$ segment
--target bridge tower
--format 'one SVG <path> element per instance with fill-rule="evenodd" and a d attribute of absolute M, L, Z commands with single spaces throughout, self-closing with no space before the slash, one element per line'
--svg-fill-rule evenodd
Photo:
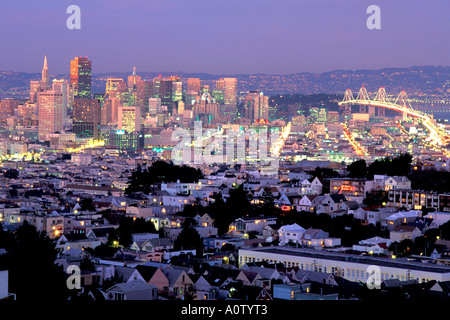
<path fill-rule="evenodd" d="M 365 88 L 363 85 L 360 90 L 356 99 L 356 100 L 365 101 L 371 101 L 366 89 Z M 360 107 L 360 113 L 367 113 L 367 106 L 363 104 L 361 104 Z"/>
<path fill-rule="evenodd" d="M 402 90 L 396 99 L 394 103 L 402 107 L 403 109 L 403 121 L 406 121 L 407 119 L 407 111 L 409 110 L 413 110 L 413 109 L 410 104 L 409 101 L 406 91 Z"/>
<path fill-rule="evenodd" d="M 351 117 L 351 101 L 355 100 L 354 99 L 352 92 L 350 89 L 347 89 L 344 96 L 343 103 L 344 110 L 343 111 L 344 119 L 347 119 Z"/>
<path fill-rule="evenodd" d="M 386 103 L 389 103 L 389 97 L 388 97 L 384 87 L 380 87 L 378 91 L 374 100 L 375 101 Z M 377 107 L 378 115 L 380 117 L 385 117 L 385 108 L 379 107 Z"/>

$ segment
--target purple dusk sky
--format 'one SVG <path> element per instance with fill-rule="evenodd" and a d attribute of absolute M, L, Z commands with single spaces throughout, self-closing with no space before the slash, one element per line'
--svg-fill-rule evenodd
<path fill-rule="evenodd" d="M 75 56 L 88 56 L 93 62 L 93 73 L 131 71 L 134 65 L 138 71 L 202 72 L 215 74 L 258 73 L 283 74 L 301 72 L 321 72 L 339 69 L 374 69 L 388 67 L 407 67 L 415 65 L 449 65 L 450 43 L 450 0 L 194 0 L 6 0 L 0 2 L 0 70 L 39 72 L 42 66 L 44 53 L 48 56 L 49 73 L 69 73 L 69 61 Z M 372 3 L 381 7 L 381 30 L 369 30 L 366 26 L 367 15 L 366 10 Z M 66 28 L 67 6 L 77 4 L 81 10 L 81 30 L 70 30 Z"/>

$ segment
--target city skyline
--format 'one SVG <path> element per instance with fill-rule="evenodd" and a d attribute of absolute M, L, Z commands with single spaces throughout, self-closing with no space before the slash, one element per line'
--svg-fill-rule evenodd
<path fill-rule="evenodd" d="M 52 73 L 68 73 L 67 60 L 76 56 L 89 56 L 95 63 L 92 73 L 117 72 L 126 72 L 136 66 L 137 70 L 154 71 L 162 70 L 219 74 L 246 74 L 250 73 L 283 74 L 302 72 L 322 72 L 339 69 L 350 70 L 407 67 L 417 65 L 448 65 L 449 43 L 444 41 L 449 22 L 445 15 L 447 3 L 443 0 L 430 3 L 398 1 L 391 3 L 381 0 L 376 3 L 381 9 L 381 30 L 369 30 L 366 26 L 368 2 L 342 1 L 337 4 L 330 1 L 324 1 L 319 4 L 289 1 L 279 2 L 266 0 L 258 3 L 257 7 L 253 1 L 218 3 L 212 5 L 200 0 L 187 3 L 154 1 L 150 2 L 138 1 L 123 3 L 116 1 L 78 2 L 81 12 L 81 30 L 68 30 L 66 24 L 68 3 L 26 3 L 22 1 L 0 5 L 0 15 L 3 27 L 1 38 L 5 44 L 20 38 L 26 46 L 33 45 L 34 51 L 23 50 L 24 45 L 10 46 L 2 54 L 0 70 L 39 71 L 37 65 L 41 65 L 41 56 L 47 55 L 52 62 Z"/>

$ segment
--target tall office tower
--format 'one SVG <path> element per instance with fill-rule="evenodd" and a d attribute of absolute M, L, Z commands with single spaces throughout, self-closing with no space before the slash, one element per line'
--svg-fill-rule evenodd
<path fill-rule="evenodd" d="M 108 97 L 104 100 L 103 105 L 101 112 L 101 124 L 103 125 L 107 125 L 113 123 L 117 123 L 118 119 L 118 110 L 121 105 L 122 107 L 122 105 L 119 98 L 112 96 L 113 97 Z"/>
<path fill-rule="evenodd" d="M 246 96 L 244 100 L 244 107 L 243 114 L 244 118 L 251 120 L 251 121 L 268 120 L 269 114 L 268 97 L 264 96 L 263 92 L 254 91 L 250 91 Z"/>
<path fill-rule="evenodd" d="M 166 78 L 160 81 L 160 93 L 161 103 L 164 108 L 169 114 L 170 115 L 172 115 L 173 100 L 172 99 L 173 86 L 172 82 L 173 82 L 170 78 Z"/>
<path fill-rule="evenodd" d="M 163 79 L 160 74 L 160 76 L 156 77 L 153 78 L 152 83 L 152 88 L 151 97 L 154 98 L 161 98 L 161 82 Z"/>
<path fill-rule="evenodd" d="M 136 87 L 136 83 L 139 81 L 141 81 L 141 77 L 136 74 L 136 67 L 133 67 L 133 71 L 132 75 L 128 76 L 127 83 L 129 91 L 130 90 L 134 89 Z"/>
<path fill-rule="evenodd" d="M 161 112 L 161 99 L 159 98 L 149 98 L 149 114 L 152 116 L 156 115 Z"/>
<path fill-rule="evenodd" d="M 195 92 L 200 93 L 201 87 L 201 80 L 198 78 L 188 78 L 187 81 L 187 91 L 191 91 Z"/>
<path fill-rule="evenodd" d="M 224 106 L 223 110 L 224 118 L 229 122 L 236 118 L 237 114 L 237 78 L 224 78 L 223 81 L 224 89 L 223 87 L 224 95 Z"/>
<path fill-rule="evenodd" d="M 194 120 L 201 121 L 205 123 L 211 123 L 215 120 L 220 120 L 220 111 L 219 104 L 214 101 L 209 93 L 204 93 L 200 98 L 195 101 L 193 108 L 193 114 Z"/>
<path fill-rule="evenodd" d="M 225 78 L 223 79 L 224 83 L 224 104 L 227 105 L 237 105 L 237 79 L 235 78 Z"/>
<path fill-rule="evenodd" d="M 84 99 L 91 99 L 91 80 L 92 66 L 91 61 L 86 58 L 88 57 L 75 57 L 70 63 L 70 82 L 74 89 L 74 94 L 75 98 Z"/>
<path fill-rule="evenodd" d="M 327 121 L 327 113 L 325 108 L 320 108 L 319 111 L 317 119 L 318 124 L 319 123 L 326 123 Z"/>
<path fill-rule="evenodd" d="M 269 116 L 269 108 L 268 97 L 264 96 L 263 92 L 261 92 L 255 97 L 254 110 L 254 120 L 259 120 L 263 119 L 264 120 L 268 120 Z"/>
<path fill-rule="evenodd" d="M 180 81 L 173 81 L 172 84 L 172 101 L 175 102 L 174 106 L 178 106 L 177 105 L 180 100 L 181 102 L 183 97 L 182 82 Z"/>
<path fill-rule="evenodd" d="M 216 80 L 215 85 L 215 89 L 223 92 L 225 87 L 225 84 L 224 79 L 218 79 L 220 80 Z"/>
<path fill-rule="evenodd" d="M 244 100 L 243 109 L 243 117 L 252 121 L 254 120 L 254 115 L 255 107 L 254 108 L 255 101 L 255 97 L 258 95 L 258 91 L 251 91 L 245 96 Z"/>
<path fill-rule="evenodd" d="M 41 74 L 42 74 L 41 79 L 42 83 L 42 87 L 49 89 L 50 87 L 50 80 L 49 76 L 48 71 L 47 57 L 45 55 L 44 59 L 44 63 L 43 68 Z"/>
<path fill-rule="evenodd" d="M 34 80 L 30 81 L 30 102 L 34 104 L 37 100 L 37 92 L 49 90 L 51 89 L 50 79 L 48 71 L 48 67 L 47 58 L 45 55 L 44 60 L 43 67 L 41 73 L 41 80 Z"/>
<path fill-rule="evenodd" d="M 14 110 L 18 108 L 19 104 L 19 100 L 9 98 L 2 100 L 0 103 L 0 122 L 2 123 L 6 123 L 6 119 L 11 116 L 14 115 Z"/>
<path fill-rule="evenodd" d="M 338 123 L 339 121 L 339 112 L 337 111 L 329 111 L 327 117 L 327 123 Z"/>
<path fill-rule="evenodd" d="M 127 132 L 131 132 L 140 131 L 140 107 L 136 106 L 123 106 L 118 108 L 118 128 L 119 130 L 123 130 Z"/>
<path fill-rule="evenodd" d="M 101 116 L 101 104 L 100 100 L 96 99 L 85 99 L 75 98 L 73 108 L 73 131 L 77 137 L 84 138 L 92 138 L 95 140 L 99 140 L 100 136 L 100 129 L 99 131 Z"/>
<path fill-rule="evenodd" d="M 73 101 L 70 96 L 72 92 L 70 89 L 70 86 L 67 80 L 61 79 L 60 80 L 55 79 L 52 83 L 52 90 L 56 92 L 57 93 L 61 93 L 62 95 L 62 105 L 63 111 L 64 127 L 66 127 L 67 123 L 67 118 L 69 106 L 70 101 Z"/>
<path fill-rule="evenodd" d="M 39 140 L 45 140 L 47 134 L 58 132 L 62 132 L 64 125 L 63 108 L 64 102 L 63 93 L 52 90 L 38 92 L 37 96 L 38 110 L 38 134 Z"/>
<path fill-rule="evenodd" d="M 177 113 L 180 115 L 183 115 L 185 108 L 185 103 L 182 101 L 178 101 L 177 109 Z"/>
<path fill-rule="evenodd" d="M 128 103 L 128 105 L 135 106 L 140 106 L 142 110 L 146 110 L 148 106 L 148 100 L 150 97 L 151 86 L 151 82 L 147 80 L 143 80 L 141 77 L 136 74 L 136 69 L 134 66 L 132 75 L 128 76 L 128 89 L 130 96 Z"/>

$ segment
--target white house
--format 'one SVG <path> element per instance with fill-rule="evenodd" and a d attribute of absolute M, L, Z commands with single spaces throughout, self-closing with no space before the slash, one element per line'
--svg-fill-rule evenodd
<path fill-rule="evenodd" d="M 353 245 L 353 250 L 357 251 L 370 253 L 371 252 L 377 254 L 384 254 L 388 253 L 388 247 L 389 247 L 391 243 L 390 239 L 380 238 L 382 237 L 375 237 L 359 241 L 358 245 Z"/>
<path fill-rule="evenodd" d="M 279 243 L 280 245 L 284 245 L 288 243 L 300 243 L 302 238 L 303 234 L 306 230 L 297 224 L 294 223 L 294 224 L 283 226 L 278 230 Z"/>
<path fill-rule="evenodd" d="M 323 213 L 331 213 L 339 210 L 339 205 L 346 200 L 345 196 L 344 196 L 340 194 L 327 194 L 329 195 L 325 195 L 320 204 L 317 206 L 316 211 L 318 214 Z"/>
<path fill-rule="evenodd" d="M 300 212 L 301 211 L 306 211 L 313 212 L 314 210 L 315 205 L 313 203 L 313 199 L 317 197 L 316 195 L 304 195 L 300 200 L 297 205 L 296 210 Z"/>
<path fill-rule="evenodd" d="M 385 183 L 385 191 L 388 191 L 394 189 L 411 189 L 411 182 L 407 177 L 403 176 L 394 176 L 386 179 L 384 185 Z"/>
<path fill-rule="evenodd" d="M 311 182 L 311 194 L 313 194 L 318 195 L 322 193 L 323 189 L 323 185 L 317 177 L 315 177 Z"/>

